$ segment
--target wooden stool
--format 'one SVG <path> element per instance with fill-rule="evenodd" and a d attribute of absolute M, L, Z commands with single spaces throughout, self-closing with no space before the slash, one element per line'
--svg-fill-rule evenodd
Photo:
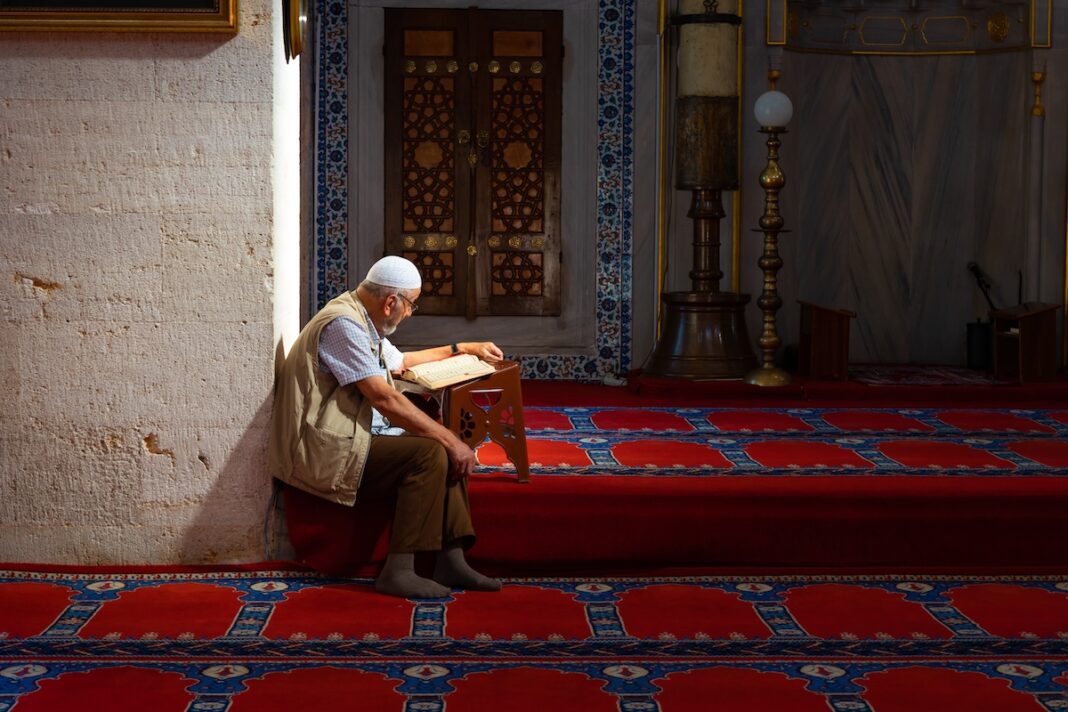
<path fill-rule="evenodd" d="M 523 415 L 519 363 L 512 361 L 503 361 L 496 365 L 496 372 L 476 379 L 444 388 L 442 398 L 443 424 L 470 446 L 475 447 L 488 436 L 490 440 L 500 445 L 516 469 L 518 482 L 529 483 L 529 467 Z"/>
<path fill-rule="evenodd" d="M 801 307 L 799 350 L 799 375 L 816 380 L 848 380 L 849 333 L 850 319 L 857 315 L 851 311 L 825 307 L 798 300 Z"/>

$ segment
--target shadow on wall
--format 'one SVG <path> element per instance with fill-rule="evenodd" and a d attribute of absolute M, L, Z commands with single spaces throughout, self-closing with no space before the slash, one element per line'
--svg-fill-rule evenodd
<path fill-rule="evenodd" d="M 180 550 L 183 564 L 214 564 L 293 559 L 295 555 L 288 541 L 280 498 L 274 497 L 273 479 L 269 474 L 268 447 L 273 399 L 271 394 L 259 405 L 251 422 L 231 449 L 209 490 L 201 496 L 199 510 L 183 534 Z M 284 350 L 280 341 L 275 352 L 275 378 L 284 357 Z"/>

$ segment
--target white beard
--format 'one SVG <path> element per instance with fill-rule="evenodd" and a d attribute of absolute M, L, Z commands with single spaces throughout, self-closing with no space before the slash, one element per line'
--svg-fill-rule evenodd
<path fill-rule="evenodd" d="M 396 319 L 392 321 L 387 320 L 383 327 L 382 332 L 382 336 L 388 336 L 395 332 L 401 320 L 400 314 Z"/>

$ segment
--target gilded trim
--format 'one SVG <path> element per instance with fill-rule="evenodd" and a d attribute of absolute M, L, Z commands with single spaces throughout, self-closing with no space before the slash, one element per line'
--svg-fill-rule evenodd
<path fill-rule="evenodd" d="M 238 0 L 218 0 L 217 9 L 209 12 L 191 9 L 157 10 L 147 6 L 145 11 L 118 11 L 96 10 L 87 12 L 68 9 L 59 9 L 55 11 L 43 11 L 39 9 L 28 11 L 7 9 L 0 11 L 0 31 L 92 31 L 123 32 L 205 32 L 236 33 L 238 29 L 237 18 Z"/>
<path fill-rule="evenodd" d="M 1020 51 L 1029 48 L 1052 48 L 1052 20 L 1053 2 L 1049 0 L 1030 0 L 1027 5 L 1029 45 L 1026 40 L 1018 46 L 977 49 L 933 49 L 900 51 L 874 50 L 842 50 L 826 48 L 802 48 L 789 46 L 789 25 L 790 17 L 788 0 L 765 0 L 765 45 L 770 46 L 784 46 L 792 51 L 819 54 L 829 54 L 871 56 L 930 56 L 953 55 L 982 55 L 1010 51 Z M 773 18 L 779 18 L 779 23 L 773 22 Z M 991 36 L 991 41 L 1000 41 Z M 927 19 L 947 19 L 941 17 Z M 777 31 L 773 37 L 773 27 Z"/>
<path fill-rule="evenodd" d="M 996 48 L 981 50 L 942 50 L 920 51 L 902 51 L 898 52 L 883 50 L 837 50 L 788 47 L 788 51 L 808 54 L 841 55 L 874 56 L 895 56 L 899 57 L 912 56 L 939 56 L 962 55 L 983 55 L 1025 51 L 1027 47 L 1014 47 Z"/>
<path fill-rule="evenodd" d="M 1053 4 L 1051 0 L 1044 0 L 1045 4 L 1045 35 L 1041 38 L 1035 38 L 1038 31 L 1037 23 L 1037 19 L 1039 11 L 1038 5 L 1041 0 L 1033 0 L 1029 5 L 1029 18 L 1031 45 L 1032 48 L 1051 48 L 1052 44 L 1052 6 Z"/>
<path fill-rule="evenodd" d="M 738 293 L 741 288 L 742 211 L 742 195 L 744 180 L 740 179 L 738 189 L 733 192 L 731 200 L 731 246 L 730 292 Z M 744 60 L 745 25 L 744 0 L 738 2 L 738 13 L 743 22 L 738 28 L 738 35 L 736 65 L 736 85 L 738 96 L 738 129 L 741 134 L 745 125 Z M 737 163 L 740 172 L 744 172 L 743 147 L 744 141 L 740 135 L 737 144 Z"/>
<path fill-rule="evenodd" d="M 658 0 L 658 16 L 657 23 L 659 47 L 659 97 L 658 115 L 659 119 L 658 148 L 657 220 L 656 227 L 657 251 L 657 306 L 655 320 L 655 327 L 656 340 L 660 338 L 663 325 L 663 306 L 659 297 L 665 290 L 667 265 L 668 182 L 668 132 L 670 76 L 670 41 L 668 15 L 668 0 Z"/>
<path fill-rule="evenodd" d="M 766 0 L 765 19 L 765 44 L 768 46 L 785 46 L 787 43 L 787 33 L 789 12 L 788 11 L 788 0 Z M 772 17 L 773 11 L 781 8 L 781 37 L 772 38 L 771 34 L 772 30 Z M 744 0 L 738 3 L 740 8 L 744 4 Z"/>
<path fill-rule="evenodd" d="M 869 46 L 903 46 L 908 39 L 909 33 L 909 29 L 903 18 L 895 16 L 870 16 L 863 19 L 857 31 L 861 44 Z M 867 23 L 875 21 L 884 21 L 886 20 L 895 20 L 901 25 L 902 33 L 900 41 L 896 42 L 868 42 L 864 37 L 864 31 Z"/>
<path fill-rule="evenodd" d="M 1042 104 L 1042 84 L 1045 78 L 1044 72 L 1032 72 L 1031 77 L 1034 87 L 1034 102 L 1030 110 L 1031 115 L 1037 117 L 1044 117 L 1046 114 L 1045 108 Z"/>

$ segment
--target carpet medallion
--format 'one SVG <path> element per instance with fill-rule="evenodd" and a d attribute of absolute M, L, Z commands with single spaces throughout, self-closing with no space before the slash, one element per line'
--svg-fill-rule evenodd
<path fill-rule="evenodd" d="M 434 712 L 446 710 L 607 710 L 633 712 L 710 709 L 884 711 L 889 710 L 1068 710 L 1068 578 L 1052 576 L 729 576 L 579 579 L 509 579 L 500 594 L 456 592 L 444 599 L 409 601 L 376 595 L 367 580 L 331 578 L 289 570 L 137 573 L 0 570 L 0 710 L 186 710 L 202 712 L 353 709 Z"/>

